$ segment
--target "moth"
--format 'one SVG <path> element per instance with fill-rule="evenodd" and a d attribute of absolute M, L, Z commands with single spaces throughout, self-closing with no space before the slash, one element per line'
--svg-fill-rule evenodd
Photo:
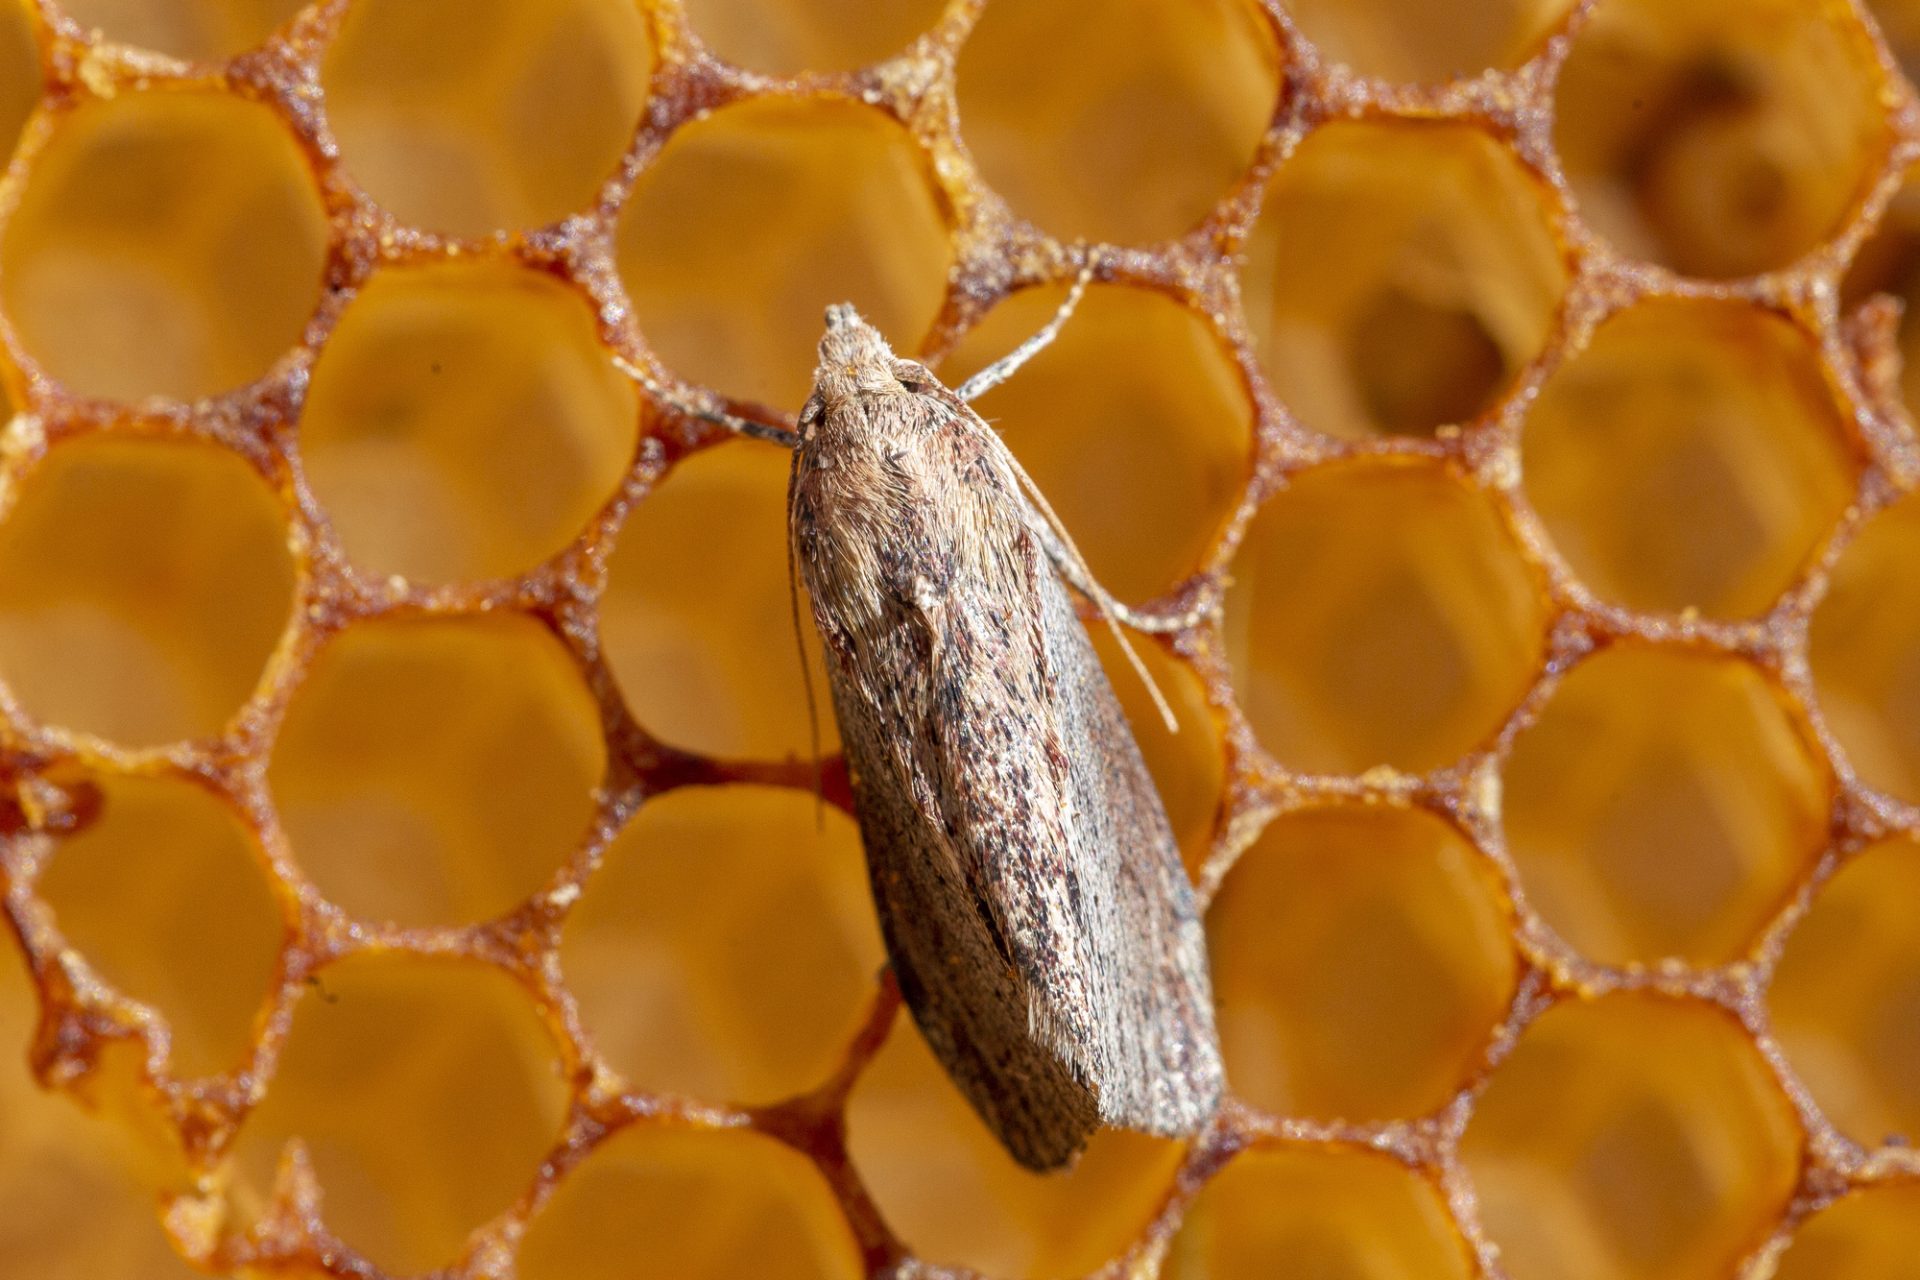
<path fill-rule="evenodd" d="M 1122 607 L 1100 590 L 1064 531 L 998 434 L 968 405 L 1047 345 L 1065 322 L 1087 281 L 1085 274 L 1045 329 L 955 391 L 920 363 L 900 358 L 848 303 L 828 308 L 814 385 L 793 431 L 683 406 L 683 411 L 792 447 L 788 551 L 805 584 L 824 652 L 885 944 L 903 999 L 952 1080 L 1017 1161 L 1039 1171 L 1068 1164 L 1102 1123 L 1170 1136 L 1195 1133 L 1216 1109 L 1223 1087 L 1203 934 L 1174 836 L 1137 744 L 1065 586 L 1071 580 L 1112 622 Z"/>

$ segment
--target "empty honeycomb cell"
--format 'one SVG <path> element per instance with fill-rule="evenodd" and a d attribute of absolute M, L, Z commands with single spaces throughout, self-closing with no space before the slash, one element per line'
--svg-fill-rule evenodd
<path fill-rule="evenodd" d="M 631 0 L 354 0 L 321 66 L 328 120 L 349 173 L 375 201 L 403 222 L 464 237 L 546 224 L 596 205 L 602 185 L 614 174 L 645 108 L 654 56 L 645 16 Z"/>
<path fill-rule="evenodd" d="M 647 342 L 679 377 L 789 413 L 797 412 L 809 388 L 826 305 L 851 300 L 899 352 L 916 351 L 940 306 L 951 253 L 943 213 L 926 162 L 902 127 L 870 108 L 836 100 L 769 100 L 732 105 L 679 129 L 638 182 L 615 231 L 620 274 Z"/>
<path fill-rule="evenodd" d="M 220 61 L 258 45 L 301 9 L 303 0 L 60 0 L 62 9 L 77 22 L 100 33 L 105 39 L 189 60 Z"/>
<path fill-rule="evenodd" d="M 649 731 L 673 744 L 722 756 L 801 757 L 810 751 L 807 687 L 797 646 L 805 644 L 822 749 L 831 751 L 837 741 L 823 659 L 807 599 L 802 590 L 796 623 L 788 578 L 786 494 L 791 458 L 784 450 L 740 439 L 684 459 L 629 517 L 609 562 L 607 587 L 600 610 L 602 648 L 630 708 Z"/>
<path fill-rule="evenodd" d="M 1440 8 L 1412 0 L 1289 0 L 1286 9 L 1324 55 L 1362 74 L 1394 80 L 1433 83 L 1471 76 L 1489 67 L 1511 68 L 1530 58 L 1567 17 L 1573 0 L 1479 0 Z"/>
<path fill-rule="evenodd" d="M 42 90 L 39 52 L 24 6 L 16 3 L 0 3 L 0 167 L 10 157 L 20 133 Z"/>
<path fill-rule="evenodd" d="M 1279 169 L 1267 190 L 1263 211 L 1246 245 L 1241 287 L 1258 354 L 1280 398 L 1307 427 L 1335 436 L 1428 435 L 1441 425 L 1463 423 L 1491 408 L 1519 369 L 1537 357 L 1547 342 L 1567 281 L 1567 269 L 1546 218 L 1543 191 L 1490 135 L 1467 125 L 1341 122 L 1313 131 Z"/>
<path fill-rule="evenodd" d="M 1205 685 L 1192 669 L 1162 648 L 1136 635 L 1129 642 L 1174 713 L 1178 732 L 1169 731 L 1144 681 L 1131 667 L 1106 625 L 1092 620 L 1087 631 L 1143 755 L 1190 874 L 1196 875 L 1209 853 L 1227 779 L 1221 729 L 1210 707 Z"/>
<path fill-rule="evenodd" d="M 502 613 L 484 618 L 387 620 L 358 623 L 331 641 L 316 660 L 289 708 L 269 762 L 268 779 L 294 857 L 329 898 L 356 916 L 410 924 L 459 924 L 489 918 L 513 907 L 547 881 L 586 834 L 606 760 L 598 708 L 567 651 L 539 622 Z"/>
<path fill-rule="evenodd" d="M 723 1280 L 750 1275 L 763 1280 L 855 1280 L 865 1274 L 859 1252 L 827 1184 L 805 1156 L 752 1132 L 702 1132 L 642 1126 L 619 1133 L 595 1150 L 541 1210 L 520 1250 L 519 1280 Z"/>
<path fill-rule="evenodd" d="M 469 1233 L 511 1205 L 559 1134 L 567 1095 L 556 1069 L 555 1049 L 525 992 L 504 974 L 475 963 L 394 955 L 369 955 L 333 964 L 314 976 L 294 1011 L 292 1029 L 266 1099 L 240 1130 L 234 1198 L 243 1217 L 263 1205 L 286 1143 L 299 1140 L 312 1162 L 328 1227 L 392 1276 L 449 1265 L 460 1254 Z"/>
<path fill-rule="evenodd" d="M 1087 1273 L 1123 1252 L 1144 1231 L 1170 1186 L 1182 1152 L 1180 1144 L 1120 1130 L 1100 1130 L 1071 1170 L 1041 1175 L 1017 1166 L 947 1077 L 910 1018 L 903 1010 L 882 1049 L 859 1080 L 847 1104 L 848 1143 L 853 1163 L 889 1224 L 922 1260 L 970 1268 L 995 1276 L 1050 1280 Z"/>
<path fill-rule="evenodd" d="M 1614 964 L 1645 963 L 1671 957 L 1712 965 L 1740 957 L 1787 899 L 1826 841 L 1831 780 L 1776 691 L 1758 671 L 1743 660 L 1629 644 L 1603 651 L 1569 672 L 1535 722 L 1520 734 L 1504 770 L 1504 818 L 1509 849 L 1531 904 L 1569 943 L 1592 959 Z"/>
<path fill-rule="evenodd" d="M 1866 1189 L 1849 1194 L 1801 1224 L 1773 1274 L 1773 1280 L 1920 1280 L 1920 1185 L 1908 1184 Z"/>
<path fill-rule="evenodd" d="M 1279 53 L 1266 16 L 1245 0 L 1172 3 L 1167 0 L 1060 0 L 1047 5 L 989 5 L 960 52 L 956 89 L 962 134 L 987 183 L 1007 199 L 1015 213 L 1057 236 L 1143 243 L 1178 236 L 1200 221 L 1250 164 L 1279 99 Z"/>
<path fill-rule="evenodd" d="M 1809 636 L 1810 663 L 1822 711 L 1860 780 L 1909 802 L 1920 803 L 1920 579 L 1912 570 L 1920 560 L 1920 497 L 1909 497 L 1874 517 L 1841 555 L 1830 577 L 1828 593 L 1813 615 Z"/>
<path fill-rule="evenodd" d="M 1802 1137 L 1792 1109 L 1738 1023 L 1718 1008 L 1641 993 L 1625 993 L 1552 1008 L 1531 1025 L 1483 1092 L 1460 1149 L 1479 1198 L 1481 1218 L 1512 1280 L 1719 1280 L 1763 1241 L 1793 1192 Z"/>
<path fill-rule="evenodd" d="M 305 471 L 353 561 L 369 572 L 440 581 L 517 575 L 566 547 L 613 494 L 633 457 L 639 410 L 635 389 L 601 350 L 587 301 L 550 275 L 512 266 L 460 264 L 379 272 L 349 307 L 316 366 L 299 433 Z"/>
<path fill-rule="evenodd" d="M 292 137 L 266 106 L 208 92 L 156 91 L 85 101 L 61 117 L 55 136 L 36 162 L 0 238 L 0 298 L 25 348 L 49 374 L 78 394 L 126 400 L 156 395 L 187 399 L 228 391 L 261 377 L 298 343 L 320 295 L 327 225 L 311 177 Z"/>
<path fill-rule="evenodd" d="M 0 674 L 28 712 L 42 721 L 137 747 L 217 732 L 247 699 L 291 614 L 294 576 L 283 519 L 269 488 L 239 458 L 205 445 L 96 436 L 58 445 L 21 482 L 13 508 L 0 523 Z"/>
<path fill-rule="evenodd" d="M 1691 275 L 1725 279 L 1785 267 L 1838 230 L 1882 162 L 1891 137 L 1880 106 L 1881 75 L 1850 9 L 1795 0 L 1715 0 L 1679 6 L 1656 0 L 1603 0 L 1577 35 L 1556 89 L 1554 141 L 1585 220 L 1621 250 Z"/>
<path fill-rule="evenodd" d="M 1588 347 L 1549 379 L 1525 422 L 1522 469 L 1528 498 L 1576 574 L 1600 595 L 1643 609 L 1739 617 L 1765 613 L 1797 575 L 1849 503 L 1855 479 L 1846 426 L 1811 341 L 1783 318 L 1744 304 L 1713 301 L 1656 301 L 1632 308 L 1601 326 Z"/>
<path fill-rule="evenodd" d="M 1491 501 L 1437 464 L 1393 459 L 1329 465 L 1300 475 L 1257 514 L 1233 563 L 1225 610 L 1228 651 L 1241 704 L 1263 746 L 1284 764 L 1302 770 L 1357 773 L 1382 764 L 1413 771 L 1436 768 L 1488 743 L 1535 677 L 1544 639 L 1545 607 L 1538 583 Z"/>
<path fill-rule="evenodd" d="M 34 1023 L 35 1005 L 19 957 L 10 954 L 0 964 L 0 1062 L 0 1113 L 5 1125 L 4 1159 L 0 1159 L 0 1197 L 9 1208 L 0 1218 L 0 1259 L 5 1259 L 10 1274 L 40 1280 L 99 1280 L 103 1277 L 138 1277 L 142 1280 L 193 1280 L 202 1274 L 183 1262 L 169 1245 L 154 1212 L 152 1190 L 146 1186 L 149 1159 L 134 1148 L 134 1139 L 110 1117 L 88 1114 L 67 1100 L 42 1091 L 23 1066 Z"/>
<path fill-rule="evenodd" d="M 561 947 L 562 966 L 594 1043 L 610 1064 L 637 1087 L 720 1102 L 769 1103 L 820 1085 L 838 1065 L 861 1022 L 884 959 L 857 827 L 839 811 L 827 812 L 807 793 L 756 787 L 680 790 L 649 800 L 611 847 L 567 924 Z"/>
<path fill-rule="evenodd" d="M 1376 1153 L 1336 1149 L 1271 1147 L 1245 1151 L 1209 1183 L 1187 1213 L 1160 1273 L 1164 1280 L 1262 1280 L 1282 1276 L 1312 1277 L 1316 1280 L 1466 1280 L 1477 1273 L 1435 1187 L 1398 1161 Z"/>
<path fill-rule="evenodd" d="M 899 53 L 941 18 L 941 0 L 784 0 L 770 5 L 762 0 L 687 0 L 688 17 L 698 34 L 725 59 L 754 69 L 782 75 L 856 68 Z"/>
<path fill-rule="evenodd" d="M 1792 1064 L 1824 1111 L 1848 1136 L 1867 1147 L 1889 1142 L 1908 1146 L 1920 1139 L 1920 932 L 1914 928 L 1914 905 L 1920 902 L 1920 842 L 1898 838 L 1866 849 L 1819 890 L 1812 907 L 1790 936 L 1770 993 L 1773 1024 Z"/>
<path fill-rule="evenodd" d="M 1200 315 L 1157 293 L 1126 287 L 1090 288 L 1056 342 L 975 406 L 1002 434 L 1066 525 L 1102 584 L 1122 598 L 1141 599 L 1164 590 L 1200 569 L 1214 541 L 1238 505 L 1250 466 L 1254 410 L 1231 354 Z M 1039 330 L 1056 311 L 1066 291 L 1062 287 L 1021 292 L 995 309 L 942 364 L 941 377 L 956 385 Z"/>
<path fill-rule="evenodd" d="M 1849 312 L 1874 295 L 1884 293 L 1900 299 L 1902 306 L 1897 324 L 1898 391 L 1910 414 L 1920 412 L 1920 312 L 1915 311 L 1920 295 L 1920 180 L 1920 175 L 1910 170 L 1883 212 L 1878 226 L 1856 253 L 1842 282 L 1841 307 Z M 1920 4 L 1913 5 L 1915 37 L 1920 37 Z"/>
<path fill-rule="evenodd" d="M 1463 836 L 1436 817 L 1415 810 L 1357 809 L 1308 810 L 1278 818 L 1235 863 L 1209 908 L 1207 925 L 1223 1054 L 1237 1096 L 1276 1115 L 1367 1121 L 1424 1115 L 1447 1103 L 1467 1080 L 1507 1010 L 1519 969 L 1497 876 Z"/>
<path fill-rule="evenodd" d="M 285 930 L 281 915 L 247 827 L 216 797 L 185 781 L 126 777 L 97 778 L 101 802 L 96 818 L 62 841 L 39 886 L 40 898 L 51 907 L 62 936 L 106 982 L 159 1012 L 172 1032 L 170 1069 L 181 1077 L 224 1071 L 239 1065 L 246 1055 L 275 971 Z"/>

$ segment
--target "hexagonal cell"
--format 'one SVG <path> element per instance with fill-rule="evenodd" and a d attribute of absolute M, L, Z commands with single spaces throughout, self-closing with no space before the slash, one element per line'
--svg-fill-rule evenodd
<path fill-rule="evenodd" d="M 188 1266 L 170 1247 L 154 1211 L 152 1157 L 139 1149 L 117 1114 L 109 1122 L 38 1086 L 24 1064 L 34 1025 L 35 1002 L 15 948 L 9 945 L 0 961 L 0 1114 L 7 1118 L 7 1140 L 0 1144 L 0 1196 L 10 1208 L 0 1219 L 0 1254 L 17 1273 L 39 1280 L 94 1280 L 107 1276 L 140 1277 L 144 1280 L 199 1280 L 202 1274 Z M 109 1070 L 124 1064 L 129 1047 L 108 1051 Z M 184 1186 L 161 1175 L 164 1185 Z"/>
<path fill-rule="evenodd" d="M 1447 1103 L 1464 1084 L 1506 1011 L 1519 970 L 1498 878 L 1458 831 L 1429 814 L 1400 809 L 1328 809 L 1296 813 L 1277 819 L 1226 875 L 1206 917 L 1222 1046 L 1236 1095 L 1276 1115 L 1367 1121 L 1424 1115 Z"/>
<path fill-rule="evenodd" d="M 0 166 L 10 156 L 27 118 L 42 92 L 41 64 L 38 48 L 23 5 L 0 5 Z"/>
<path fill-rule="evenodd" d="M 1830 577 L 1828 593 L 1813 615 L 1809 635 L 1809 659 L 1823 714 L 1861 781 L 1911 803 L 1920 803 L 1920 580 L 1911 570 L 1920 560 L 1920 497 L 1911 496 L 1875 516 L 1841 555 Z"/>
<path fill-rule="evenodd" d="M 1841 307 L 1847 313 L 1876 294 L 1885 293 L 1899 298 L 1903 305 L 1897 325 L 1900 395 L 1910 413 L 1920 412 L 1920 312 L 1915 311 L 1920 299 L 1920 173 L 1910 170 L 1882 214 L 1879 224 L 1857 251 L 1842 280 Z M 1920 4 L 1914 6 L 1915 37 L 1920 39 Z"/>
<path fill-rule="evenodd" d="M 56 446 L 22 482 L 13 508 L 0 523 L 0 669 L 16 699 L 37 719 L 137 747 L 217 732 L 248 698 L 291 615 L 294 575 L 283 518 L 270 490 L 238 457 L 204 445 L 94 436 Z"/>
<path fill-rule="evenodd" d="M 326 1226 L 390 1274 L 412 1274 L 453 1263 L 471 1231 L 505 1209 L 527 1186 L 559 1133 L 567 1094 L 555 1068 L 556 1052 L 527 994 L 500 971 L 461 961 L 380 954 L 350 958 L 317 973 L 296 1007 L 291 1032 L 265 1099 L 242 1127 L 236 1151 L 235 1207 L 243 1214 L 264 1200 L 287 1142 L 303 1142 L 317 1176 Z"/>
<path fill-rule="evenodd" d="M 1215 824 L 1223 798 L 1226 771 L 1223 736 L 1199 676 L 1188 666 L 1159 646 L 1135 634 L 1129 642 L 1173 710 L 1179 732 L 1168 732 L 1145 684 L 1129 664 L 1107 627 L 1096 622 L 1089 627 L 1090 638 L 1141 750 L 1190 874 L 1196 876 L 1210 851 Z"/>
<path fill-rule="evenodd" d="M 1279 51 L 1266 16 L 1245 0 L 1169 4 L 1162 0 L 1060 0 L 1046 5 L 1005 5 L 986 10 L 961 50 L 956 73 L 961 132 L 987 183 L 1005 196 L 1016 213 L 1059 237 L 1145 242 L 1177 236 L 1203 219 L 1252 161 L 1279 99 Z"/>
<path fill-rule="evenodd" d="M 1854 1140 L 1868 1147 L 1888 1142 L 1910 1145 L 1920 1137 L 1920 929 L 1915 929 L 1914 905 L 1920 898 L 1920 841 L 1899 838 L 1866 849 L 1820 889 L 1811 910 L 1790 935 L 1769 995 L 1774 1027 L 1793 1065 L 1829 1119 Z"/>
<path fill-rule="evenodd" d="M 1302 31 L 1328 58 L 1348 65 L 1360 74 L 1400 81 L 1436 83 L 1475 75 L 1485 68 L 1514 68 L 1536 53 L 1544 40 L 1560 26 L 1572 7 L 1572 0 L 1477 0 L 1440 9 L 1414 0 L 1291 0 L 1287 7 Z"/>
<path fill-rule="evenodd" d="M 1487 1086 L 1463 1139 L 1462 1156 L 1479 1196 L 1481 1218 L 1513 1280 L 1703 1280 L 1727 1276 L 1779 1218 L 1793 1190 L 1803 1136 L 1790 1106 L 1737 1022 L 1718 1008 L 1641 993 L 1625 993 L 1551 1008 L 1530 1027 Z"/>
<path fill-rule="evenodd" d="M 1243 295 L 1259 356 L 1279 395 L 1307 427 L 1335 436 L 1428 435 L 1441 425 L 1466 422 L 1493 406 L 1519 369 L 1535 358 L 1545 344 L 1567 283 L 1566 267 L 1546 219 L 1543 192 L 1509 153 L 1483 132 L 1467 125 L 1339 122 L 1314 130 L 1277 172 L 1245 251 Z"/>
<path fill-rule="evenodd" d="M 1017 1166 L 948 1079 L 909 1016 L 903 1010 L 882 1049 L 855 1086 L 847 1106 L 848 1147 L 855 1166 L 888 1222 L 921 1260 L 970 1268 L 998 1276 L 1063 1276 L 1085 1274 L 1124 1251 L 1140 1235 L 1171 1188 L 1181 1156 L 1181 1144 L 1120 1130 L 1099 1131 L 1071 1170 L 1041 1175 Z"/>
<path fill-rule="evenodd" d="M 798 624 L 790 602 L 787 554 L 786 493 L 791 457 L 782 450 L 742 439 L 684 458 L 630 516 L 609 561 L 607 586 L 600 608 L 602 649 L 634 714 L 649 731 L 679 746 L 721 756 L 798 757 L 810 752 L 806 688 L 796 644 L 806 645 L 822 751 L 835 750 L 837 738 L 819 642 L 804 589 L 800 587 Z"/>
<path fill-rule="evenodd" d="M 1555 90 L 1555 143 L 1585 219 L 1622 251 L 1698 277 L 1728 278 L 1784 267 L 1839 230 L 1889 146 L 1890 132 L 1879 103 L 1881 78 L 1863 33 L 1843 11 L 1786 0 L 1712 0 L 1680 6 L 1658 0 L 1606 0 L 1580 31 Z"/>
<path fill-rule="evenodd" d="M 1201 316 L 1163 295 L 1128 287 L 1093 287 L 1056 342 L 1007 383 L 983 397 L 978 406 L 1002 434 L 1068 527 L 1103 584 L 1123 598 L 1144 599 L 1196 572 L 1238 503 L 1250 470 L 1254 407 L 1232 358 Z M 1023 291 L 994 309 L 942 364 L 940 375 L 954 385 L 1007 352 L 1045 325 L 1066 293 L 1064 287 Z"/>
<path fill-rule="evenodd" d="M 762 0 L 687 0 L 686 7 L 693 28 L 721 56 L 742 65 L 779 75 L 851 69 L 897 54 L 938 22 L 942 11 L 940 0 L 895 0 L 877 5 L 868 0 L 784 0 L 770 5 Z"/>
<path fill-rule="evenodd" d="M 1602 325 L 1589 346 L 1549 379 L 1527 418 L 1522 441 L 1525 491 L 1572 568 L 1596 592 L 1636 608 L 1740 618 L 1764 613 L 1795 578 L 1851 500 L 1855 476 L 1846 425 L 1810 339 L 1786 320 L 1745 304 L 1710 301 L 1656 301 L 1632 308 Z"/>
<path fill-rule="evenodd" d="M 230 95 L 193 91 L 156 91 L 85 100 L 62 118 L 52 141 L 37 160 L 0 242 L 0 296 L 26 348 L 48 373 L 79 394 L 126 400 L 155 395 L 188 399 L 235 389 L 267 373 L 299 341 L 320 296 L 328 227 L 305 159 L 291 135 L 268 107 Z"/>
<path fill-rule="evenodd" d="M 1826 841 L 1830 800 L 1829 775 L 1767 679 L 1742 660 L 1628 644 L 1603 651 L 1569 672 L 1533 725 L 1519 735 L 1505 769 L 1503 814 L 1510 851 L 1533 907 L 1578 950 L 1603 963 L 1632 965 L 1673 957 L 1709 965 L 1740 957 L 1787 899 Z"/>
<path fill-rule="evenodd" d="M 766 1104 L 820 1085 L 840 1063 L 873 995 L 885 955 L 874 913 L 858 828 L 839 812 L 824 813 L 808 793 L 759 787 L 680 790 L 649 800 L 615 842 L 567 923 L 561 946 L 561 965 L 596 1046 L 635 1087 L 716 1101 Z"/>
<path fill-rule="evenodd" d="M 321 71 L 328 118 L 347 169 L 374 200 L 405 222 L 452 235 L 479 236 L 496 230 L 543 225 L 596 204 L 602 185 L 615 171 L 643 114 L 655 56 L 640 7 L 614 0 L 359 0 L 350 6 Z"/>
<path fill-rule="evenodd" d="M 1910 1184 L 1871 1188 L 1849 1194 L 1802 1223 L 1780 1261 L 1773 1280 L 1920 1280 L 1920 1185 Z"/>
<path fill-rule="evenodd" d="M 237 1066 L 251 1046 L 253 1027 L 275 973 L 286 926 L 248 828 L 216 797 L 185 781 L 106 776 L 97 780 L 103 802 L 95 819 L 61 842 L 38 887 L 41 900 L 51 907 L 62 935 L 106 982 L 161 1013 L 172 1032 L 171 1070 L 181 1077 L 223 1071 Z"/>
<path fill-rule="evenodd" d="M 1356 773 L 1381 764 L 1414 771 L 1442 766 L 1487 743 L 1539 673 L 1546 618 L 1544 593 L 1491 501 L 1438 465 L 1397 459 L 1331 465 L 1302 474 L 1258 513 L 1232 566 L 1226 609 L 1227 642 L 1241 705 L 1264 747 L 1286 765 L 1300 770 Z"/>
<path fill-rule="evenodd" d="M 698 1131 L 636 1127 L 613 1136 L 565 1179 L 531 1225 L 519 1255 L 520 1280 L 720 1280 L 749 1275 L 774 1280 L 854 1280 L 866 1274 L 859 1250 L 825 1179 L 803 1155 L 764 1136 L 745 1131 Z"/>
<path fill-rule="evenodd" d="M 294 856 L 330 900 L 362 918 L 414 924 L 456 924 L 486 919 L 510 909 L 546 882 L 586 833 L 607 758 L 597 705 L 568 653 L 545 627 L 532 619 L 501 614 L 469 619 L 405 619 L 356 623 L 319 654 L 288 710 L 268 765 L 268 780 Z"/>
<path fill-rule="evenodd" d="M 763 100 L 732 104 L 678 130 L 639 180 L 616 230 L 620 274 L 648 343 L 680 377 L 796 413 L 811 383 L 825 305 L 850 299 L 902 353 L 916 349 L 939 309 L 951 253 L 944 219 L 924 159 L 906 131 L 876 111 L 848 102 Z"/>
<path fill-rule="evenodd" d="M 615 492 L 633 456 L 638 426 L 637 393 L 599 346 L 592 312 L 585 299 L 548 274 L 502 264 L 454 264 L 379 272 L 350 305 L 317 362 L 301 422 L 300 447 L 307 475 L 353 560 L 368 572 L 440 581 L 517 575 L 564 548 Z"/>
<path fill-rule="evenodd" d="M 1321 1280 L 1466 1280 L 1476 1273 L 1437 1188 L 1391 1157 L 1353 1150 L 1274 1147 L 1243 1152 L 1205 1188 L 1188 1211 L 1160 1273 L 1164 1280 L 1253 1280 L 1279 1276 L 1311 1276 Z"/>
<path fill-rule="evenodd" d="M 81 25 L 99 31 L 106 39 L 190 60 L 215 61 L 226 59 L 258 45 L 302 8 L 301 0 L 61 0 L 61 8 Z"/>

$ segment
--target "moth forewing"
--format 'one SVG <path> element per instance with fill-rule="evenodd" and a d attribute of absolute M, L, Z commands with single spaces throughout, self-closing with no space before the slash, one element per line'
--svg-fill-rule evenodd
<path fill-rule="evenodd" d="M 1010 456 L 991 428 L 921 367 L 899 359 L 851 308 L 830 309 L 814 392 L 801 416 L 788 502 L 793 549 L 821 635 L 883 931 L 906 1003 L 949 1074 L 1018 1160 L 1037 1169 L 1066 1163 L 1100 1122 L 1165 1134 L 1193 1133 L 1214 1111 L 1222 1088 L 1203 938 L 1172 831 L 1130 729 L 1052 562 Z"/>

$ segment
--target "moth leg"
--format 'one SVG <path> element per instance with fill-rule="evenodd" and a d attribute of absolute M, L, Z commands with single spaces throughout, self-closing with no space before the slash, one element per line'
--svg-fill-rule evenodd
<path fill-rule="evenodd" d="M 1094 264 L 1089 262 L 1076 279 L 1066 298 L 1048 323 L 1014 349 L 964 381 L 954 392 L 962 402 L 970 402 L 1008 379 L 1033 357 L 1052 343 L 1080 302 L 1094 269 Z"/>
<path fill-rule="evenodd" d="M 786 428 L 745 418 L 729 413 L 704 408 L 684 400 L 633 363 L 616 354 L 612 360 L 619 370 L 642 387 L 654 398 L 680 414 L 721 427 L 739 434 L 769 441 L 789 449 L 796 448 L 798 441 L 798 434 Z"/>

